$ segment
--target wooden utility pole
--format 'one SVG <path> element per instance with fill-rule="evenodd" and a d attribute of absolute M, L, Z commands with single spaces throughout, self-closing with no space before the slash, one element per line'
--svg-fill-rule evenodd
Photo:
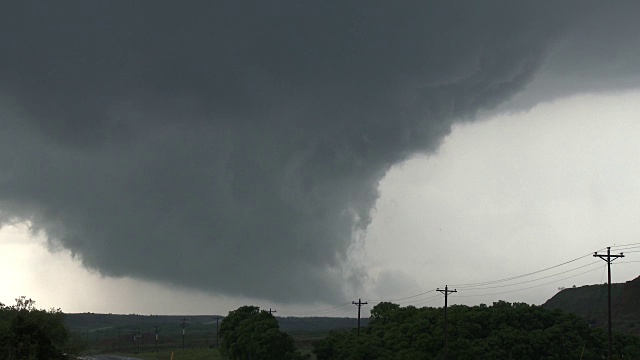
<path fill-rule="evenodd" d="M 217 315 L 214 317 L 216 321 L 216 349 L 220 348 L 219 347 L 219 323 L 218 323 L 221 318 L 222 320 L 222 317 L 218 315 Z"/>
<path fill-rule="evenodd" d="M 137 348 L 138 348 L 137 352 L 139 355 L 140 351 L 141 344 L 142 338 L 142 334 L 140 330 L 138 330 L 137 333 Z"/>
<path fill-rule="evenodd" d="M 270 307 L 269 312 L 271 314 L 278 312 L 274 309 L 273 308 L 273 311 Z"/>
<path fill-rule="evenodd" d="M 608 356 L 609 360 L 613 359 L 612 358 L 612 338 L 611 305 L 611 262 L 618 258 L 624 257 L 623 252 L 618 255 L 610 255 L 610 247 L 607 247 L 607 253 L 606 255 L 595 252 L 593 256 L 601 259 L 607 262 L 608 272 Z"/>
<path fill-rule="evenodd" d="M 182 350 L 185 350 L 185 327 L 187 326 L 186 321 L 188 319 L 185 318 L 181 319 L 182 323 L 181 322 L 182 332 Z"/>
<path fill-rule="evenodd" d="M 158 350 L 158 326 L 154 326 L 155 330 L 155 351 L 157 354 Z"/>
<path fill-rule="evenodd" d="M 366 302 L 362 302 L 360 298 L 357 303 L 354 301 L 352 301 L 352 304 L 356 305 L 358 308 L 358 323 L 357 321 L 358 329 L 358 337 L 360 334 L 360 325 L 361 311 L 361 307 L 364 305 L 369 304 Z"/>
<path fill-rule="evenodd" d="M 451 290 L 448 289 L 448 285 L 445 285 L 445 289 L 443 290 L 438 288 L 436 291 L 443 293 L 445 297 L 445 302 L 444 313 L 445 317 L 444 328 L 444 348 L 445 354 L 444 359 L 447 360 L 448 356 L 448 333 L 447 335 L 448 329 L 448 318 L 447 314 L 448 306 L 448 294 L 457 292 L 457 289 Z"/>

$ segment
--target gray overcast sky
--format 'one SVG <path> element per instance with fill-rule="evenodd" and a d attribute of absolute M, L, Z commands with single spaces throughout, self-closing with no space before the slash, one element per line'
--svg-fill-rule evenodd
<path fill-rule="evenodd" d="M 0 209 L 3 283 L 0 301 L 8 303 L 21 294 L 32 297 L 41 305 L 71 311 L 161 313 L 225 312 L 245 303 L 286 308 L 281 314 L 304 314 L 357 299 L 393 299 L 425 292 L 446 283 L 460 285 L 510 277 L 555 265 L 614 244 L 638 243 L 638 163 L 640 49 L 636 2 L 477 2 L 473 1 L 407 2 L 403 4 L 283 1 L 274 3 L 194 2 L 182 6 L 153 2 L 117 2 L 17 3 L 2 11 L 0 44 L 7 55 L 0 63 Z M 460 286 L 459 303 L 501 300 L 541 303 L 558 287 L 601 282 L 603 266 L 587 256 L 557 271 L 586 266 L 564 276 L 594 270 L 570 279 L 548 278 L 519 287 L 558 281 L 520 292 L 517 286 L 487 289 Z M 638 263 L 628 262 L 616 266 L 617 281 L 628 280 L 638 275 Z M 405 301 L 439 306 L 431 293 Z"/>

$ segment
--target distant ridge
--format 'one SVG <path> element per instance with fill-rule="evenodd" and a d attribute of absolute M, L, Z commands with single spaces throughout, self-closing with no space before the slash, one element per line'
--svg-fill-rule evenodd
<path fill-rule="evenodd" d="M 165 328 L 173 328 L 178 329 L 182 318 L 188 318 L 187 323 L 191 326 L 198 326 L 215 325 L 214 315 L 166 315 L 110 314 L 88 313 L 69 313 L 65 315 L 65 321 L 70 330 L 75 331 L 93 331 L 101 329 L 134 328 L 149 329 L 161 324 Z M 353 318 L 341 317 L 280 317 L 276 316 L 281 330 L 286 331 L 326 331 L 333 330 L 350 329 L 356 327 L 356 320 Z M 368 322 L 368 318 L 363 318 L 362 323 L 365 327 Z"/>

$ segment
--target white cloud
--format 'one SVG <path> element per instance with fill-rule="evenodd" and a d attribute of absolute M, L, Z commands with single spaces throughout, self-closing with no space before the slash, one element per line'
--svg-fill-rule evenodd
<path fill-rule="evenodd" d="M 475 123 L 456 126 L 436 155 L 417 157 L 394 168 L 381 183 L 381 195 L 367 241 L 367 251 L 372 271 L 383 272 L 392 269 L 411 273 L 422 287 L 404 290 L 404 294 L 387 294 L 389 299 L 452 283 L 468 283 L 500 279 L 544 268 L 611 245 L 638 242 L 640 210 L 640 141 L 640 91 L 619 94 L 579 96 L 535 107 L 529 112 L 498 116 Z M 461 299 L 464 303 L 491 302 L 502 298 L 539 303 L 552 296 L 557 287 L 600 282 L 601 272 L 595 271 L 581 277 L 527 291 L 493 297 Z M 627 281 L 639 275 L 640 269 L 632 264 L 619 265 L 614 271 L 614 281 Z"/>

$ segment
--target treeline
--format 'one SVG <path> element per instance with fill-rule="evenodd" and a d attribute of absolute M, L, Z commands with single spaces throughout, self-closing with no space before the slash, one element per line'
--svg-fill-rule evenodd
<path fill-rule="evenodd" d="M 74 356 L 80 350 L 80 346 L 75 344 L 64 324 L 64 315 L 59 309 L 45 310 L 36 309 L 34 300 L 21 297 L 16 300 L 16 305 L 8 306 L 0 303 L 0 359 L 7 360 L 54 360 L 75 358 Z"/>
<path fill-rule="evenodd" d="M 603 330 L 591 328 L 587 322 L 575 315 L 557 310 L 547 310 L 539 306 L 501 301 L 489 306 L 483 304 L 478 306 L 451 306 L 448 310 L 448 359 L 517 359 L 522 360 L 581 359 L 586 360 L 607 358 L 607 336 Z M 361 330 L 359 337 L 356 330 L 330 333 L 327 337 L 315 343 L 314 352 L 319 360 L 444 359 L 444 310 L 440 308 L 417 308 L 412 306 L 404 307 L 391 303 L 380 303 L 372 309 L 369 325 Z M 614 359 L 640 359 L 640 340 L 634 336 L 616 334 L 613 345 Z"/>

